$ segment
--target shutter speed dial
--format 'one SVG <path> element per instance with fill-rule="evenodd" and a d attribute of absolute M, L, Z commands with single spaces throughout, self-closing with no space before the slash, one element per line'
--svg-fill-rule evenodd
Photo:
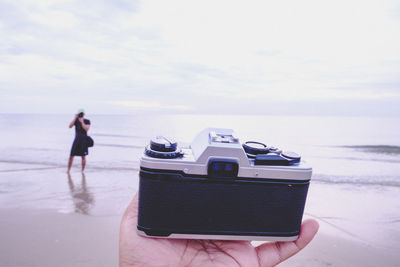
<path fill-rule="evenodd" d="M 258 142 L 252 141 L 248 141 L 243 144 L 243 147 L 248 157 L 253 158 L 254 158 L 259 154 L 266 154 L 269 152 L 269 148 L 265 144 Z"/>
<path fill-rule="evenodd" d="M 255 159 L 255 165 L 290 165 L 295 163 L 299 163 L 301 159 L 300 155 L 294 152 L 288 151 L 283 151 L 277 147 L 269 146 L 259 142 L 252 141 L 248 141 L 243 144 L 243 148 L 247 154 L 248 158 Z"/>

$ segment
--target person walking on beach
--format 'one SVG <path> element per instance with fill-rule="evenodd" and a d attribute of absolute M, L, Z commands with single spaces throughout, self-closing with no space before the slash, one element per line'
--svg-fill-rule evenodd
<path fill-rule="evenodd" d="M 73 142 L 68 163 L 68 168 L 67 172 L 69 173 L 73 162 L 74 156 L 81 156 L 82 160 L 82 171 L 83 173 L 86 165 L 86 158 L 85 158 L 88 154 L 87 133 L 90 127 L 90 120 L 84 118 L 85 114 L 83 109 L 79 109 L 77 113 L 74 118 L 69 125 L 69 129 L 75 126 L 75 138 Z"/>

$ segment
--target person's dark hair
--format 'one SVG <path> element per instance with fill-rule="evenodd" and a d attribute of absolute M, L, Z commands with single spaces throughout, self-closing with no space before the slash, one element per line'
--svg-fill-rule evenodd
<path fill-rule="evenodd" d="M 78 115 L 79 118 L 83 117 L 84 115 L 83 111 L 82 113 L 81 111 Z"/>

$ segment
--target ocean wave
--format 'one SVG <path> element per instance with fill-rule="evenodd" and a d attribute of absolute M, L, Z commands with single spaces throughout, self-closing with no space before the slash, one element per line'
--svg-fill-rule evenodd
<path fill-rule="evenodd" d="M 372 185 L 391 186 L 400 187 L 400 176 L 344 176 L 330 175 L 320 174 L 313 174 L 312 181 L 316 181 L 339 184 Z"/>
<path fill-rule="evenodd" d="M 11 166 L 4 169 L 0 169 L 0 173 L 12 172 L 27 171 L 45 170 L 56 169 L 67 169 L 66 161 L 62 163 L 58 162 L 37 161 L 21 160 L 0 160 L 0 163 L 9 163 Z M 119 165 L 111 164 L 107 166 L 103 163 L 95 162 L 91 162 L 91 164 L 86 166 L 86 170 L 94 171 L 99 170 L 123 171 L 139 171 L 139 167 L 129 167 L 128 168 L 128 164 L 121 164 Z M 12 168 L 12 164 L 32 165 L 32 167 L 22 167 Z M 132 161 L 129 165 L 134 166 L 138 166 L 140 162 Z"/>
<path fill-rule="evenodd" d="M 97 133 L 92 133 L 91 136 L 111 137 L 124 138 L 144 138 L 140 136 L 130 135 L 114 134 Z"/>
<path fill-rule="evenodd" d="M 4 169 L 0 170 L 0 173 L 14 172 L 25 171 L 33 171 L 42 170 L 57 169 L 62 167 L 36 167 L 34 168 L 26 168 L 10 169 Z"/>
<path fill-rule="evenodd" d="M 391 186 L 400 187 L 400 176 L 393 175 L 375 176 L 366 176 L 344 175 L 330 175 L 319 173 L 314 173 L 312 179 L 314 181 L 318 181 L 328 183 L 338 184 L 371 185 Z M 30 171 L 44 171 L 54 169 L 67 169 L 67 162 L 58 162 L 22 160 L 16 160 L 12 159 L 6 160 L 2 159 L 0 163 L 9 163 L 0 169 L 0 173 Z M 118 163 L 116 162 L 99 162 L 93 161 L 87 165 L 86 169 L 93 172 L 100 171 L 139 171 L 139 161 L 126 161 Z M 78 166 L 80 167 L 80 163 L 78 162 Z"/>
<path fill-rule="evenodd" d="M 58 148 L 46 148 L 30 147 L 23 147 L 19 149 L 22 150 L 20 149 L 25 150 L 40 151 L 64 151 L 64 149 Z"/>
<path fill-rule="evenodd" d="M 65 165 L 65 163 L 63 164 L 58 163 L 54 162 L 43 161 L 39 161 L 21 160 L 12 160 L 14 159 L 6 160 L 2 159 L 1 161 L 0 159 L 0 163 L 20 164 L 35 165 L 43 165 L 47 166 L 60 167 Z"/>
<path fill-rule="evenodd" d="M 344 160 L 361 161 L 368 161 L 377 162 L 394 163 L 400 163 L 400 158 L 399 160 L 395 159 L 376 158 L 372 158 L 354 157 L 347 157 L 331 156 L 322 157 L 325 159 Z"/>
<path fill-rule="evenodd" d="M 66 166 L 65 162 L 64 164 L 54 162 L 42 161 L 19 160 L 14 160 L 12 159 L 6 160 L 2 159 L 4 160 L 0 160 L 0 163 L 6 163 L 10 164 L 10 166 L 5 168 L 0 169 L 0 173 L 1 173 L 24 171 L 45 170 L 63 168 L 67 167 Z M 15 164 L 32 165 L 32 167 L 25 167 L 19 166 L 16 168 L 12 166 Z"/>
<path fill-rule="evenodd" d="M 365 152 L 375 153 L 386 154 L 399 155 L 400 153 L 400 146 L 386 145 L 349 145 L 345 146 L 341 146 L 339 147 L 347 148 L 364 151 Z"/>
<path fill-rule="evenodd" d="M 140 149 L 144 149 L 144 146 L 133 145 L 129 145 L 113 144 L 108 144 L 100 143 L 96 143 L 95 146 L 111 147 L 124 148 L 129 148 Z"/>
<path fill-rule="evenodd" d="M 0 160 L 0 163 L 9 163 L 10 165 L 8 168 L 0 169 L 0 173 L 30 171 L 50 170 L 53 169 L 63 169 L 67 170 L 67 166 L 66 163 L 58 163 L 37 161 L 37 162 L 20 160 Z M 129 167 L 129 165 L 115 165 L 111 164 L 107 166 L 101 163 L 95 163 L 91 162 L 91 164 L 86 166 L 86 170 L 91 171 L 139 171 L 139 167 Z M 19 166 L 13 167 L 12 164 L 17 164 L 32 165 L 32 167 Z M 137 166 L 140 164 L 137 162 L 132 162 L 131 166 Z"/>

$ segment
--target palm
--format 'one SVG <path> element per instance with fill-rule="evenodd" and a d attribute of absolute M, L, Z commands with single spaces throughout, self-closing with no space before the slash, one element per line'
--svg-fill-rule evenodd
<path fill-rule="evenodd" d="M 309 243 L 316 233 L 318 229 L 318 223 L 313 220 L 309 220 L 303 224 L 301 234 L 298 240 L 294 242 L 278 242 L 266 243 L 259 246 L 255 247 L 248 241 L 224 241 L 202 240 L 174 239 L 150 238 L 142 237 L 136 234 L 137 212 L 137 198 L 136 196 L 129 206 L 125 214 L 121 224 L 120 243 L 120 266 L 218 266 L 273 266 L 293 255 Z"/>

